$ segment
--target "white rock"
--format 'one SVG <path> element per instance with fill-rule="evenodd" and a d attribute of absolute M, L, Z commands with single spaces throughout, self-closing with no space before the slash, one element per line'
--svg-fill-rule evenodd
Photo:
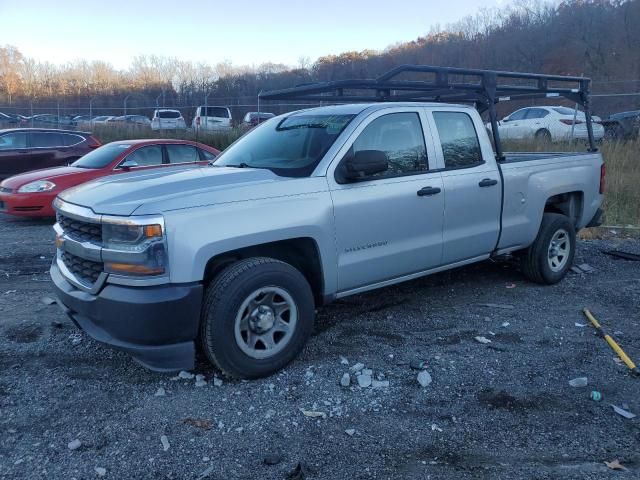
<path fill-rule="evenodd" d="M 200 374 L 196 374 L 198 375 L 195 375 L 195 380 L 198 381 L 202 381 L 206 379 L 205 375 Z"/>
<path fill-rule="evenodd" d="M 207 381 L 203 380 L 197 380 L 195 383 L 195 387 L 203 387 L 207 386 Z"/>
<path fill-rule="evenodd" d="M 163 448 L 163 451 L 168 451 L 170 447 L 169 440 L 168 442 L 168 438 L 166 435 L 162 435 L 160 438 L 161 443 Z"/>
<path fill-rule="evenodd" d="M 80 440 L 76 439 L 68 443 L 68 448 L 71 450 L 76 450 L 81 447 L 82 443 Z"/>
<path fill-rule="evenodd" d="M 350 370 L 353 374 L 354 373 L 361 371 L 363 368 L 364 370 L 365 365 L 361 363 L 357 363 L 351 367 Z"/>
<path fill-rule="evenodd" d="M 371 369 L 363 369 L 362 372 L 362 374 L 372 376 L 373 374 L 373 370 Z"/>
<path fill-rule="evenodd" d="M 360 387 L 365 388 L 369 387 L 372 383 L 372 379 L 370 375 L 360 374 L 357 378 L 358 383 Z"/>
<path fill-rule="evenodd" d="M 484 344 L 492 343 L 490 342 L 492 341 L 483 336 L 475 336 L 474 339 L 478 342 Z"/>
<path fill-rule="evenodd" d="M 389 381 L 387 380 L 382 381 L 376 380 L 372 380 L 372 388 L 376 389 L 377 388 L 385 388 L 389 387 Z"/>
<path fill-rule="evenodd" d="M 349 374 L 350 373 L 344 373 L 340 381 L 340 385 L 343 387 L 349 387 L 351 382 L 351 378 Z"/>
<path fill-rule="evenodd" d="M 432 383 L 432 378 L 430 374 L 426 371 L 423 370 L 418 374 L 417 379 L 418 382 L 423 388 L 426 387 Z"/>
<path fill-rule="evenodd" d="M 166 392 L 164 388 L 163 387 L 159 387 L 154 395 L 155 396 L 159 397 L 162 396 L 166 396 Z"/>
<path fill-rule="evenodd" d="M 356 430 L 354 429 L 346 429 L 345 432 L 347 435 L 352 436 L 354 435 Z"/>
<path fill-rule="evenodd" d="M 217 377 L 215 377 L 213 381 L 214 386 L 219 387 L 223 385 L 223 380 Z"/>
<path fill-rule="evenodd" d="M 186 380 L 192 379 L 194 378 L 194 374 L 191 373 L 186 371 L 180 371 L 178 375 L 179 378 L 184 379 L 188 379 Z"/>
<path fill-rule="evenodd" d="M 511 323 L 504 321 L 506 322 L 504 322 L 500 325 L 505 328 L 509 326 L 510 324 Z"/>
<path fill-rule="evenodd" d="M 96 473 L 99 477 L 104 477 L 106 474 L 106 469 L 102 467 L 95 467 L 94 469 Z"/>
<path fill-rule="evenodd" d="M 349 361 L 344 356 L 340 356 L 340 363 L 343 365 L 348 365 L 349 363 Z"/>
<path fill-rule="evenodd" d="M 588 385 L 588 378 L 586 377 L 579 377 L 573 379 L 569 381 L 569 385 L 572 387 L 577 388 L 584 387 Z"/>

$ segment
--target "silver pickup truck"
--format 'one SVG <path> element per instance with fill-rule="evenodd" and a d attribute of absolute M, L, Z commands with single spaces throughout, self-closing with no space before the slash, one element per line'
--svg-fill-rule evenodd
<path fill-rule="evenodd" d="M 523 274 L 535 283 L 554 284 L 562 279 L 572 264 L 577 230 L 598 223 L 604 188 L 604 164 L 600 153 L 504 154 L 497 159 L 479 113 L 472 107 L 438 103 L 380 102 L 319 107 L 287 114 L 269 120 L 238 140 L 208 167 L 177 171 L 134 172 L 108 177 L 63 192 L 54 203 L 57 213 L 56 234 L 57 254 L 50 270 L 61 304 L 73 321 L 93 338 L 130 353 L 135 360 L 154 370 L 192 369 L 197 346 L 224 374 L 245 379 L 272 374 L 297 356 L 312 331 L 315 309 L 333 300 L 505 254 L 519 257 Z"/>

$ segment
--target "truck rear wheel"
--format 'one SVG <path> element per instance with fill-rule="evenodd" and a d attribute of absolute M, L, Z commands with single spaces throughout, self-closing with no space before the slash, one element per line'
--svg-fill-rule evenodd
<path fill-rule="evenodd" d="M 575 229 L 569 218 L 562 214 L 550 213 L 544 213 L 540 228 L 534 243 L 524 251 L 521 261 L 521 267 L 524 274 L 531 281 L 542 284 L 555 284 L 563 278 L 571 267 L 575 252 Z"/>
<path fill-rule="evenodd" d="M 315 306 L 312 291 L 305 277 L 291 265 L 271 258 L 259 257 L 239 261 L 226 268 L 214 279 L 206 290 L 201 319 L 200 341 L 207 358 L 227 376 L 235 378 L 255 378 L 267 376 L 281 369 L 295 358 L 301 350 L 312 332 Z"/>

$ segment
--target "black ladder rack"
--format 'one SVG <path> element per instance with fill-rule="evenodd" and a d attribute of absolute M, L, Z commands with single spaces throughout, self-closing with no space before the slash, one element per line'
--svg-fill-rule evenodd
<path fill-rule="evenodd" d="M 501 143 L 499 137 L 495 105 L 502 101 L 538 98 L 563 97 L 582 106 L 585 113 L 590 151 L 596 151 L 591 120 L 590 105 L 590 79 L 585 77 L 537 74 L 475 69 L 454 68 L 423 65 L 402 65 L 374 79 L 364 79 L 342 80 L 307 84 L 285 89 L 262 92 L 258 95 L 261 100 L 299 100 L 335 103 L 364 102 L 426 102 L 473 103 L 480 113 L 488 111 L 493 133 L 497 159 L 503 159 Z M 433 74 L 429 80 L 400 80 L 396 77 L 406 73 L 414 73 Z"/>

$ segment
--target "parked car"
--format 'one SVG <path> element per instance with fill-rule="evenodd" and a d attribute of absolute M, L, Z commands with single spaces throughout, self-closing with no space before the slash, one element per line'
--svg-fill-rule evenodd
<path fill-rule="evenodd" d="M 13 176 L 0 183 L 0 212 L 20 216 L 50 217 L 56 215 L 51 205 L 56 196 L 64 190 L 95 179 L 128 172 L 153 170 L 159 168 L 201 166 L 213 161 L 220 152 L 216 149 L 196 142 L 177 140 L 133 140 L 113 142 L 99 147 L 68 166 L 44 169 Z"/>
<path fill-rule="evenodd" d="M 24 119 L 19 115 L 15 114 L 11 114 L 0 112 L 0 128 L 12 128 L 20 125 L 20 124 L 24 123 Z"/>
<path fill-rule="evenodd" d="M 180 111 L 172 109 L 156 109 L 154 112 L 151 122 L 151 126 L 152 130 L 167 130 L 186 129 L 186 123 Z"/>
<path fill-rule="evenodd" d="M 39 114 L 33 116 L 29 118 L 29 123 L 35 127 L 48 127 L 52 126 L 63 127 L 73 127 L 74 125 L 73 118 L 69 116 L 59 116 L 51 114 Z"/>
<path fill-rule="evenodd" d="M 608 139 L 632 139 L 640 137 L 640 110 L 633 111 L 629 111 L 612 114 L 602 121 L 605 131 L 605 137 Z"/>
<path fill-rule="evenodd" d="M 244 117 L 242 122 L 241 127 L 245 129 L 250 129 L 267 120 L 271 118 L 275 117 L 275 114 L 266 112 L 248 112 Z"/>
<path fill-rule="evenodd" d="M 106 125 L 111 119 L 116 118 L 113 116 L 96 116 L 90 121 L 90 125 L 92 126 L 99 125 Z"/>
<path fill-rule="evenodd" d="M 142 126 L 147 127 L 151 125 L 151 122 L 149 118 L 143 115 L 125 115 L 123 116 L 111 117 L 105 121 L 109 125 L 118 124 L 122 124 L 132 126 Z"/>
<path fill-rule="evenodd" d="M 67 165 L 100 146 L 100 142 L 89 133 L 85 132 L 53 129 L 25 128 L 0 130 L 0 180 L 16 174 L 48 167 Z"/>
<path fill-rule="evenodd" d="M 232 117 L 230 109 L 228 107 L 218 106 L 199 106 L 196 110 L 192 123 L 192 127 L 197 131 L 199 130 L 208 131 L 227 131 L 232 129 Z"/>
<path fill-rule="evenodd" d="M 554 142 L 565 140 L 576 139 L 587 140 L 586 118 L 583 112 L 562 106 L 539 106 L 519 109 L 498 122 L 498 130 L 501 138 L 510 140 L 515 139 L 536 139 Z M 600 118 L 594 116 L 592 126 L 595 140 L 601 140 L 604 136 L 604 128 L 599 122 Z M 491 132 L 491 124 L 487 123 L 486 128 Z"/>
<path fill-rule="evenodd" d="M 576 231 L 599 221 L 604 169 L 601 153 L 511 153 L 498 163 L 480 116 L 472 107 L 416 102 L 326 106 L 282 115 L 247 133 L 219 156 L 213 168 L 191 171 L 155 173 L 143 178 L 114 177 L 62 192 L 55 201 L 57 255 L 50 272 L 62 307 L 91 337 L 128 352 L 148 368 L 167 371 L 193 368 L 197 341 L 209 360 L 231 377 L 252 378 L 270 375 L 294 359 L 312 332 L 315 307 L 325 302 L 512 252 L 521 259 L 526 277 L 544 285 L 559 282 L 573 264 Z M 95 233 L 85 240 L 80 232 L 91 228 Z"/>

